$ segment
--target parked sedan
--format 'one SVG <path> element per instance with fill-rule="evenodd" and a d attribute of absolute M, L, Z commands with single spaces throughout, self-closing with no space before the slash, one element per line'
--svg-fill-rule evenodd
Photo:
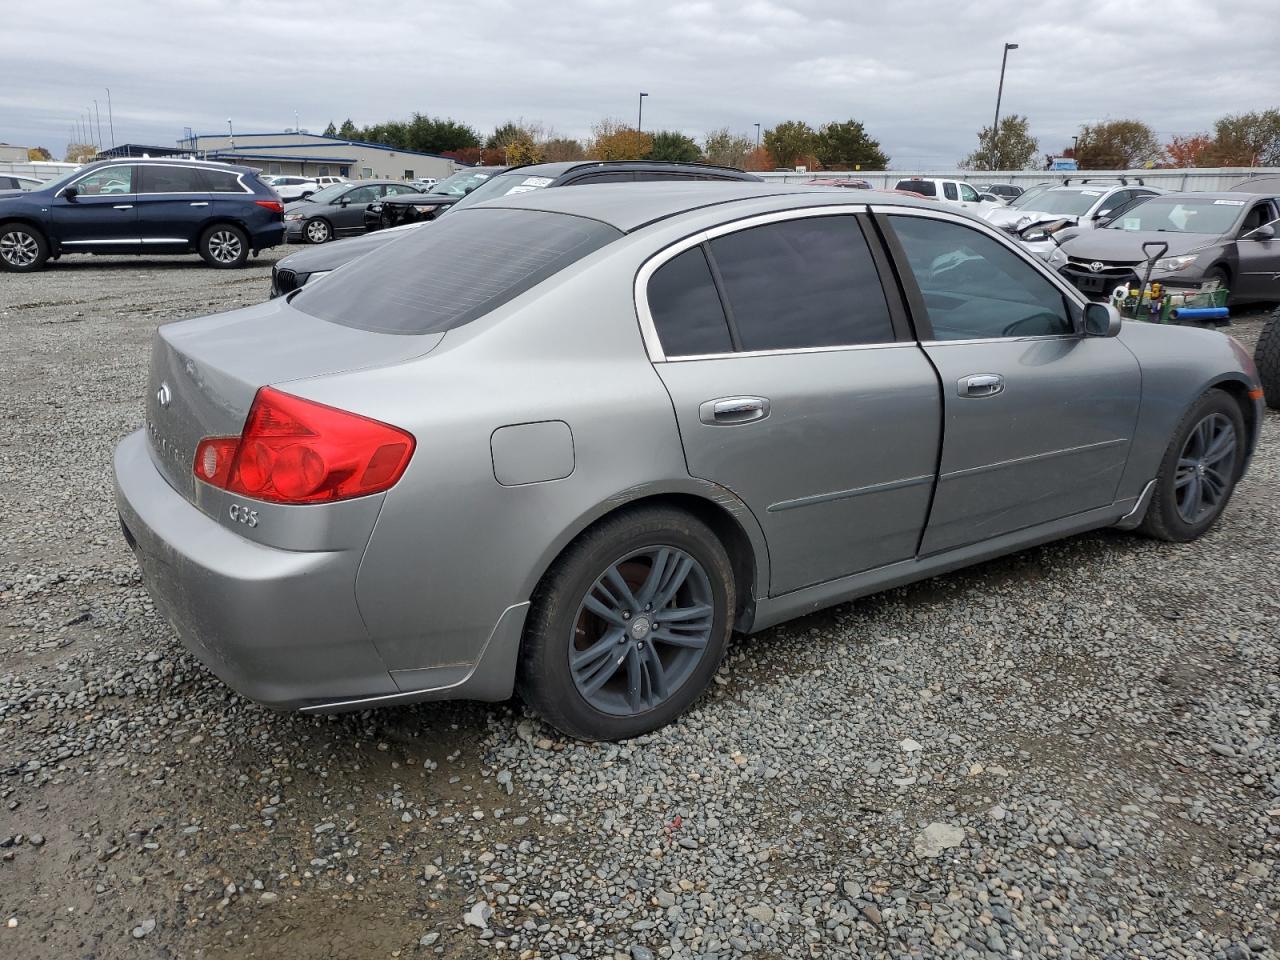
<path fill-rule="evenodd" d="M 771 184 L 616 185 L 515 194 L 452 212 L 294 295 L 218 316 L 160 325 L 152 351 L 145 427 L 122 441 L 115 454 L 116 497 L 124 530 L 157 606 L 197 658 L 243 695 L 277 706 L 322 713 L 445 698 L 507 699 L 515 688 L 548 721 L 573 736 L 618 740 L 658 728 L 689 707 L 714 677 L 732 630 L 750 633 L 833 604 L 1081 531 L 1117 526 L 1173 541 L 1192 541 L 1215 524 L 1247 466 L 1263 418 L 1256 372 L 1241 346 L 1219 332 L 1124 322 L 1109 304 L 1093 304 L 997 230 L 933 202 Z"/>
<path fill-rule="evenodd" d="M 422 192 L 420 188 L 406 182 L 386 180 L 370 180 L 366 181 L 336 183 L 321 189 L 304 199 L 286 206 L 283 214 L 288 241 L 303 241 L 314 244 L 325 243 L 337 237 L 363 233 L 365 229 L 364 214 L 367 206 L 387 196 Z"/>
<path fill-rule="evenodd" d="M 237 268 L 252 254 L 282 242 L 282 203 L 252 168 L 188 160 L 124 159 L 89 164 L 35 190 L 0 196 L 0 269 L 25 272 L 41 269 L 48 260 L 75 253 L 112 254 L 172 254 L 199 253 L 212 267 Z"/>
<path fill-rule="evenodd" d="M 1280 197 L 1241 192 L 1171 194 L 1150 198 L 1120 214 L 1102 229 L 1083 231 L 1066 237 L 1051 253 L 1048 262 L 1087 296 L 1105 298 L 1120 284 L 1140 283 L 1145 277 L 1148 255 L 1157 254 L 1151 278 L 1171 290 L 1196 289 L 1209 280 L 1229 289 L 1233 303 L 1280 300 Z"/>
<path fill-rule="evenodd" d="M 0 174 L 0 191 L 13 191 L 24 192 L 41 188 L 44 184 L 42 180 L 11 174 Z"/>

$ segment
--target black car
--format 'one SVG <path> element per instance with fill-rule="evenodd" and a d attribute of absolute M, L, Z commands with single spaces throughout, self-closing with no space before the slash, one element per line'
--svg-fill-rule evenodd
<path fill-rule="evenodd" d="M 386 197 L 401 194 L 417 195 L 424 190 L 421 186 L 401 181 L 385 180 L 362 180 L 336 183 L 323 188 L 300 200 L 287 204 L 283 213 L 288 241 L 303 241 L 316 244 L 325 243 L 337 237 L 363 233 L 365 229 L 364 213 L 367 207 L 382 200 Z"/>
<path fill-rule="evenodd" d="M 622 182 L 684 182 L 701 181 L 762 182 L 761 178 L 734 168 L 704 164 L 655 161 L 570 161 L 533 164 L 511 168 L 492 176 L 437 214 L 437 218 L 474 204 L 502 196 L 546 188 Z M 389 242 L 402 235 L 406 227 L 357 238 L 361 243 L 357 246 L 353 240 L 323 250 L 305 251 L 285 257 L 273 266 L 271 296 L 279 296 L 299 287 L 309 280 L 327 273 L 345 263 L 377 248 L 379 240 Z"/>
<path fill-rule="evenodd" d="M 995 183 L 977 187 L 980 193 L 990 194 L 1008 203 L 1018 198 L 1024 192 L 1022 188 L 1014 184 L 1002 183 Z"/>
<path fill-rule="evenodd" d="M 370 231 L 432 220 L 454 203 L 483 185 L 490 178 L 507 170 L 505 166 L 491 166 L 469 168 L 431 186 L 428 193 L 391 195 L 366 207 L 364 222 L 366 229 Z"/>
<path fill-rule="evenodd" d="M 149 159 L 118 159 L 93 162 L 34 190 L 0 196 L 0 270 L 23 272 L 38 270 L 48 261 L 69 253 L 120 254 L 168 254 L 199 253 L 212 267 L 239 267 L 250 255 L 283 242 L 283 205 L 271 188 L 249 167 L 191 160 Z"/>

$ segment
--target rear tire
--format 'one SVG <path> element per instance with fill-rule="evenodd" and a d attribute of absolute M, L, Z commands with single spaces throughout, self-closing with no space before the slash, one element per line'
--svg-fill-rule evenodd
<path fill-rule="evenodd" d="M 250 252 L 248 238 L 243 230 L 232 224 L 215 224 L 204 231 L 199 240 L 198 249 L 201 256 L 211 267 L 222 269 L 229 269 L 241 267 L 248 258 Z"/>
<path fill-rule="evenodd" d="M 10 272 L 32 272 L 40 270 L 49 258 L 49 249 L 48 242 L 40 231 L 30 225 L 19 222 L 0 223 L 0 269 Z"/>
<path fill-rule="evenodd" d="M 533 599 L 521 651 L 518 688 L 524 701 L 549 723 L 568 735 L 589 740 L 618 740 L 637 736 L 666 725 L 686 710 L 706 689 L 719 665 L 731 631 L 735 598 L 732 568 L 723 545 L 707 525 L 682 511 L 652 505 L 622 512 L 597 524 L 567 548 L 544 578 Z"/>
<path fill-rule="evenodd" d="M 1277 307 L 1265 323 L 1255 348 L 1254 358 L 1264 390 L 1266 403 L 1271 409 L 1280 409 L 1280 307 Z"/>
<path fill-rule="evenodd" d="M 1151 503 L 1139 529 L 1148 536 L 1172 542 L 1189 542 L 1202 536 L 1219 518 L 1229 501 L 1244 464 L 1247 440 L 1243 415 L 1237 402 L 1223 390 L 1211 389 L 1197 399 L 1178 424 L 1160 466 Z"/>

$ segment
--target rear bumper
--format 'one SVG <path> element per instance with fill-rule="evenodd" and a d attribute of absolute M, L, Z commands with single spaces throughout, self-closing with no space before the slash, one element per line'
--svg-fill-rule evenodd
<path fill-rule="evenodd" d="M 248 698 L 278 708 L 298 708 L 322 702 L 392 694 L 399 690 L 371 642 L 357 608 L 354 587 L 360 551 L 314 552 L 280 550 L 241 538 L 190 504 L 168 484 L 151 462 L 143 430 L 121 441 L 114 456 L 116 500 L 124 532 L 138 560 L 145 585 L 162 615 L 169 621 L 186 647 L 226 684 Z"/>
<path fill-rule="evenodd" d="M 144 430 L 122 439 L 114 454 L 115 496 L 123 531 L 139 563 L 145 585 L 156 606 L 191 653 L 235 692 L 273 708 L 333 712 L 429 700 L 459 699 L 502 700 L 511 696 L 527 601 L 508 606 L 490 628 L 476 631 L 466 660 L 415 669 L 388 670 L 359 612 L 355 580 L 364 549 L 325 551 L 284 550 L 245 539 L 193 506 L 169 485 L 152 462 Z M 422 626 L 422 662 L 431 663 L 432 638 L 430 625 Z"/>
<path fill-rule="evenodd" d="M 285 239 L 285 227 L 283 221 L 273 223 L 254 229 L 250 238 L 251 246 L 254 250 L 266 249 L 283 243 Z"/>

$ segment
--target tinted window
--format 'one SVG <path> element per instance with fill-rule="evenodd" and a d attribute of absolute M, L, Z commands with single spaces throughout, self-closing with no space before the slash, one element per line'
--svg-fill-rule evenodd
<path fill-rule="evenodd" d="M 710 246 L 719 270 L 741 348 L 746 351 L 847 345 L 884 342 L 894 339 L 886 302 L 870 252 L 857 221 L 848 215 L 790 220 L 744 230 L 712 240 Z"/>
<path fill-rule="evenodd" d="M 115 195 L 135 192 L 136 168 L 132 166 L 115 166 L 96 170 L 72 185 L 79 196 Z"/>
<path fill-rule="evenodd" d="M 245 188 L 241 183 L 237 174 L 231 171 L 202 169 L 201 173 L 207 185 L 207 189 L 213 192 L 244 192 Z"/>
<path fill-rule="evenodd" d="M 484 315 L 622 235 L 617 230 L 598 221 L 538 211 L 481 208 L 438 220 L 428 229 L 415 230 L 381 249 L 376 257 L 366 257 L 343 267 L 343 284 L 307 286 L 289 302 L 312 316 L 359 329 L 396 334 L 422 334 L 447 331 Z"/>
<path fill-rule="evenodd" d="M 15 178 L 0 176 L 0 187 L 8 189 L 13 188 L 17 188 L 19 185 Z"/>
<path fill-rule="evenodd" d="M 139 169 L 140 179 L 139 193 L 188 193 L 203 192 L 207 191 L 199 171 L 191 168 L 171 166 L 144 166 Z"/>
<path fill-rule="evenodd" d="M 936 197 L 936 186 L 932 181 L 918 180 L 902 180 L 897 183 L 895 189 L 908 191 L 918 193 L 925 196 L 932 197 Z"/>
<path fill-rule="evenodd" d="M 893 216 L 892 221 L 924 299 L 936 340 L 960 340 L 998 337 L 1066 334 L 1073 331 L 1062 295 L 1052 283 L 1002 244 L 969 227 L 923 217 Z"/>
<path fill-rule="evenodd" d="M 370 203 L 378 199 L 382 192 L 381 186 L 372 185 L 370 186 L 358 187 L 343 194 L 341 199 L 345 200 L 349 204 L 365 204 Z"/>
<path fill-rule="evenodd" d="M 726 319 L 702 247 L 685 251 L 666 263 L 654 273 L 648 284 L 648 300 L 651 314 L 665 353 L 668 357 L 723 353 L 733 350 Z"/>
<path fill-rule="evenodd" d="M 958 192 L 955 184 L 950 182 L 944 182 L 943 185 L 945 199 L 952 200 L 958 200 Z"/>

